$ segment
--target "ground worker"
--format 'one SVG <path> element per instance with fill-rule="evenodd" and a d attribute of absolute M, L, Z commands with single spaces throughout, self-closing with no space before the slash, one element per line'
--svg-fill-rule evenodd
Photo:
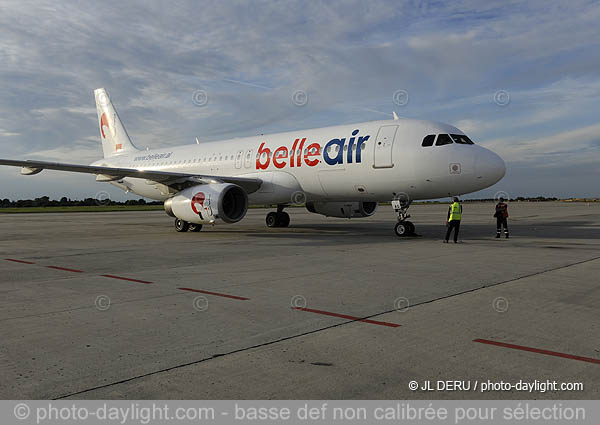
<path fill-rule="evenodd" d="M 496 218 L 497 222 L 497 231 L 496 238 L 500 238 L 501 234 L 501 228 L 504 228 L 505 237 L 509 239 L 509 232 L 507 224 L 508 212 L 508 205 L 504 202 L 504 198 L 501 197 L 496 205 L 494 217 Z"/>
<path fill-rule="evenodd" d="M 447 220 L 447 230 L 444 242 L 448 243 L 450 235 L 454 228 L 454 243 L 457 243 L 458 239 L 458 236 L 462 214 L 462 205 L 461 205 L 458 197 L 454 197 L 453 202 L 450 206 L 448 211 Z"/>

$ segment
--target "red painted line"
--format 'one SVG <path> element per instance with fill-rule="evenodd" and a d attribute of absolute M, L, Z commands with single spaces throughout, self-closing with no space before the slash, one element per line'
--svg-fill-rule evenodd
<path fill-rule="evenodd" d="M 83 271 L 79 270 L 66 268 L 54 266 L 47 266 L 45 267 L 57 270 L 70 272 L 77 273 L 84 273 Z"/>
<path fill-rule="evenodd" d="M 475 342 L 492 345 L 508 348 L 531 352 L 558 357 L 575 360 L 592 363 L 600 364 L 600 359 L 585 357 L 563 353 L 541 349 L 529 347 L 507 343 L 483 339 L 476 339 L 472 341 Z"/>
<path fill-rule="evenodd" d="M 123 277 L 112 275 L 104 274 L 106 275 L 100 275 L 103 277 L 115 279 L 128 281 L 147 284 L 152 284 L 153 282 L 135 279 Z"/>
<path fill-rule="evenodd" d="M 306 308 L 296 307 L 292 307 L 293 309 L 303 311 L 315 313 L 340 318 L 358 321 L 373 324 L 384 326 L 393 327 L 399 327 L 402 325 L 387 322 L 375 321 L 376 320 L 364 319 L 348 315 L 329 312 L 325 311 Z"/>
<path fill-rule="evenodd" d="M 15 259 L 5 259 L 6 261 L 17 262 L 15 263 L 31 264 L 35 264 L 35 263 L 27 261 Z"/>
<path fill-rule="evenodd" d="M 234 299 L 239 300 L 249 300 L 249 298 L 238 296 L 227 294 L 219 293 L 208 291 L 190 288 L 181 288 L 181 287 L 177 289 L 194 292 L 200 293 L 217 296 Z"/>

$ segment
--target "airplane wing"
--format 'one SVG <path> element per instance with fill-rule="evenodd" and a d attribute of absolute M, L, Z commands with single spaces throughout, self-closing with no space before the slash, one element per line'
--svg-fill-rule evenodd
<path fill-rule="evenodd" d="M 97 175 L 97 180 L 107 182 L 120 180 L 126 177 L 138 178 L 147 180 L 149 184 L 155 183 L 166 186 L 172 190 L 178 191 L 190 186 L 202 184 L 219 183 L 230 183 L 238 185 L 244 189 L 247 193 L 252 193 L 258 190 L 262 183 L 262 179 L 239 177 L 214 176 L 162 171 L 142 170 L 123 168 L 83 165 L 50 162 L 30 160 L 16 160 L 0 159 L 0 165 L 22 167 L 21 173 L 25 175 L 32 175 L 37 174 L 45 169 L 73 172 L 91 174 Z"/>

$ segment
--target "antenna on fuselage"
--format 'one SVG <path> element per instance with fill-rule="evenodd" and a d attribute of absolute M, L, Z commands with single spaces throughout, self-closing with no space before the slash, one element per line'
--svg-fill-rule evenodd
<path fill-rule="evenodd" d="M 393 111 L 393 119 L 395 120 L 399 120 L 399 118 L 395 111 Z"/>
<path fill-rule="evenodd" d="M 197 137 L 194 139 L 196 140 L 196 144 L 200 144 L 200 143 Z"/>

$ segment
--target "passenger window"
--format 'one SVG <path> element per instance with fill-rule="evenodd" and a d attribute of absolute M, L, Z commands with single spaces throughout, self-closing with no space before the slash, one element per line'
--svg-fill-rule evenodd
<path fill-rule="evenodd" d="M 424 147 L 434 146 L 433 145 L 435 139 L 435 135 L 428 135 L 424 137 L 422 144 L 423 148 Z"/>
<path fill-rule="evenodd" d="M 452 140 L 448 134 L 439 134 L 436 141 L 435 145 L 438 146 L 450 144 L 454 143 L 452 141 Z"/>

